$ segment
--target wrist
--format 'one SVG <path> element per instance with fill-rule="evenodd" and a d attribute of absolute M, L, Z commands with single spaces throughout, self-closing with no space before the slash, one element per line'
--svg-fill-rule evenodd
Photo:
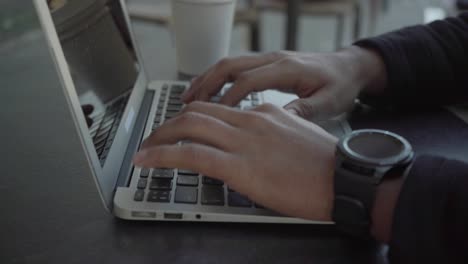
<path fill-rule="evenodd" d="M 326 221 L 332 221 L 333 210 L 334 206 L 335 193 L 334 188 L 334 183 L 336 163 L 336 149 L 338 142 L 338 138 L 334 137 L 332 138 L 333 145 L 333 151 L 328 155 L 326 173 L 326 187 L 328 195 L 325 199 L 323 220 Z"/>
<path fill-rule="evenodd" d="M 371 231 L 372 236 L 377 240 L 386 243 L 390 242 L 391 236 L 394 213 L 405 177 L 411 166 L 410 164 L 406 169 L 402 171 L 390 172 L 389 174 L 379 186 L 376 191 L 374 203 L 371 213 L 372 222 Z"/>
<path fill-rule="evenodd" d="M 387 131 L 367 129 L 354 131 L 340 140 L 337 148 L 336 165 L 334 183 L 335 199 L 334 203 L 333 218 L 339 229 L 348 234 L 363 238 L 369 238 L 373 236 L 379 240 L 386 242 L 390 240 L 391 228 L 393 221 L 393 211 L 396 206 L 403 180 L 403 176 L 408 170 L 414 156 L 411 146 L 408 141 L 398 135 Z"/>
<path fill-rule="evenodd" d="M 387 75 L 385 65 L 380 55 L 376 51 L 352 45 L 338 52 L 344 60 L 344 64 L 347 65 L 350 70 L 353 77 L 354 83 L 359 85 L 361 91 L 372 94 L 379 94 L 383 92 L 387 83 Z"/>

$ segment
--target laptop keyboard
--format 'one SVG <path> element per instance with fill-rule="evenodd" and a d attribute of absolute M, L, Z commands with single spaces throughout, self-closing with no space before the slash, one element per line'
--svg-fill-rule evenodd
<path fill-rule="evenodd" d="M 137 183 L 137 189 L 134 194 L 134 201 L 141 202 L 168 203 L 172 202 L 178 204 L 192 204 L 214 206 L 248 207 L 263 208 L 259 205 L 257 205 L 244 196 L 232 190 L 223 182 L 195 172 L 186 170 L 178 169 L 154 168 L 155 169 L 142 168 Z M 180 99 L 181 95 L 187 87 L 183 85 L 165 85 L 162 89 L 152 126 L 153 131 L 159 127 L 163 122 L 176 116 L 183 107 L 183 103 Z M 259 101 L 258 94 L 254 93 L 248 96 L 245 100 L 236 107 L 242 109 L 245 107 L 251 107 L 259 105 Z M 220 94 L 213 97 L 211 102 L 218 102 L 225 91 L 224 89 Z M 183 141 L 178 144 L 184 144 Z"/>

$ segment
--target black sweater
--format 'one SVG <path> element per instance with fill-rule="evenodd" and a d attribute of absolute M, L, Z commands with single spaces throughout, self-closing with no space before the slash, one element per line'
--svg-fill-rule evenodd
<path fill-rule="evenodd" d="M 416 160 L 403 186 L 394 214 L 389 256 L 391 263 L 468 263 L 468 164 L 435 156 L 420 156 Z M 356 45 L 376 50 L 382 57 L 385 63 L 388 76 L 388 85 L 383 96 L 379 98 L 372 98 L 375 103 L 400 107 L 413 106 L 443 105 L 468 102 L 468 12 L 458 17 L 435 22 L 424 26 L 415 26 L 357 42 Z M 468 156 L 468 146 L 459 146 L 465 148 Z"/>

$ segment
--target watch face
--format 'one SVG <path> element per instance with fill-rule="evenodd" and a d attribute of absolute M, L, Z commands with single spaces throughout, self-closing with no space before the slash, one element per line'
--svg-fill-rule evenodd
<path fill-rule="evenodd" d="M 394 137 L 378 133 L 366 133 L 364 134 L 359 134 L 352 138 L 348 142 L 348 147 L 353 151 L 360 155 L 365 157 L 372 158 L 385 159 L 393 157 L 400 154 L 404 150 L 404 146 L 401 141 Z"/>
<path fill-rule="evenodd" d="M 342 146 L 346 154 L 352 158 L 368 163 L 387 164 L 392 164 L 397 163 L 407 158 L 412 152 L 410 144 L 403 138 L 391 132 L 378 130 L 360 130 L 354 132 L 344 140 Z"/>

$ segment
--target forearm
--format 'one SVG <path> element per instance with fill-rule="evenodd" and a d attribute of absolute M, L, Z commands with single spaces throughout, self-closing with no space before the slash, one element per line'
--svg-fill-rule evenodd
<path fill-rule="evenodd" d="M 430 106 L 463 103 L 468 100 L 468 52 L 467 48 L 468 42 L 468 12 L 457 18 L 451 18 L 426 25 L 409 27 L 379 36 L 358 41 L 355 45 L 376 52 L 383 62 L 387 77 L 386 84 L 380 97 L 373 97 L 366 94 L 360 98 L 365 102 L 377 106 L 383 106 L 414 107 L 414 102 L 418 100 L 418 106 Z M 365 91 L 373 91 L 372 86 L 371 89 Z"/>
<path fill-rule="evenodd" d="M 421 156 L 416 158 L 406 177 L 393 177 L 383 182 L 379 187 L 376 195 L 374 207 L 372 211 L 372 233 L 377 240 L 390 244 L 390 260 L 395 263 L 466 263 L 468 256 L 466 249 L 468 234 L 468 195 L 466 191 L 468 184 L 468 164 L 439 157 Z"/>

